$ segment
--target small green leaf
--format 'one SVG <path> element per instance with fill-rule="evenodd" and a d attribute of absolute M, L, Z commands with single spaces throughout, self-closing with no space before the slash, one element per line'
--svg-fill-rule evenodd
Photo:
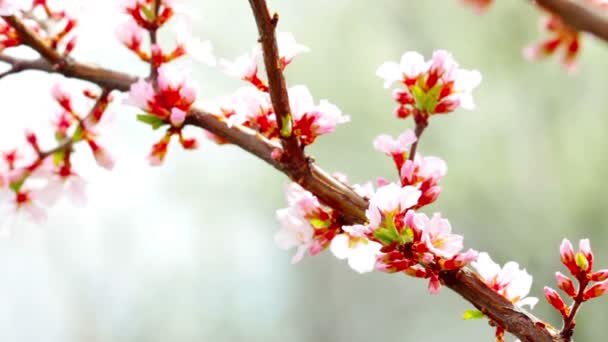
<path fill-rule="evenodd" d="M 141 11 L 146 19 L 147 21 L 151 22 L 155 20 L 155 14 L 153 10 L 154 7 L 155 9 L 155 0 L 150 7 L 145 6 L 141 6 Z"/>
<path fill-rule="evenodd" d="M 84 131 L 82 125 L 78 125 L 72 137 L 72 141 L 75 143 L 80 141 L 82 140 Z"/>
<path fill-rule="evenodd" d="M 465 320 L 480 319 L 486 316 L 480 311 L 478 310 L 468 310 L 463 313 L 463 319 Z"/>
<path fill-rule="evenodd" d="M 25 181 L 26 177 L 24 177 L 24 178 L 17 182 L 11 183 L 9 187 L 15 192 L 19 192 Z"/>
<path fill-rule="evenodd" d="M 331 225 L 331 221 L 330 220 L 324 221 L 320 219 L 316 218 L 314 218 L 310 220 L 311 225 L 315 228 L 317 229 L 326 228 L 330 226 Z"/>
<path fill-rule="evenodd" d="M 59 166 L 63 161 L 65 156 L 65 152 L 63 149 L 53 154 L 53 162 L 55 166 Z"/>
<path fill-rule="evenodd" d="M 406 227 L 401 233 L 401 241 L 404 245 L 413 241 L 413 231 L 410 227 Z"/>
<path fill-rule="evenodd" d="M 145 114 L 140 114 L 138 115 L 137 116 L 137 120 L 141 122 L 149 125 L 155 130 L 163 126 L 168 124 L 167 122 L 157 116 Z"/>
<path fill-rule="evenodd" d="M 287 115 L 283 117 L 281 117 L 281 124 L 282 122 L 280 133 L 283 138 L 287 138 L 291 136 L 292 134 L 292 118 L 290 113 L 287 113 Z"/>
<path fill-rule="evenodd" d="M 397 234 L 395 229 L 385 228 L 379 228 L 374 231 L 373 235 L 385 245 L 389 245 L 393 243 L 395 241 L 399 239 L 399 235 Z"/>

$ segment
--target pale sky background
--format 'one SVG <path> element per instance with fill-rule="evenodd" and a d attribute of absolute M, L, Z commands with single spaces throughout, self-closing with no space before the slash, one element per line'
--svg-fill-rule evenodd
<path fill-rule="evenodd" d="M 201 149 L 187 153 L 175 144 L 162 168 L 149 167 L 144 158 L 160 134 L 135 121 L 136 111 L 117 103 L 110 108 L 114 118 L 100 132 L 117 163 L 112 173 L 99 169 L 85 147 L 77 155 L 76 169 L 89 181 L 87 206 L 76 209 L 65 201 L 51 211 L 43 226 L 19 225 L 11 239 L 0 241 L 0 340 L 9 342 L 230 341 L 354 341 L 393 340 L 430 342 L 451 340 L 492 341 L 493 331 L 484 321 L 465 322 L 459 317 L 472 306 L 447 289 L 437 296 L 426 294 L 426 282 L 401 276 L 376 273 L 359 276 L 327 251 L 296 266 L 289 265 L 292 253 L 276 249 L 271 238 L 278 227 L 273 212 L 285 204 L 282 191 L 286 178 L 236 147 L 213 145 L 197 129 L 190 132 L 202 139 Z M 287 72 L 290 84 L 308 84 L 316 100 L 327 98 L 352 117 L 353 122 L 338 128 L 335 135 L 320 138 L 310 152 L 326 170 L 346 172 L 354 182 L 393 176 L 392 162 L 373 150 L 371 142 L 380 133 L 398 134 L 412 124 L 392 118 L 393 101 L 374 72 L 383 61 L 397 60 L 405 50 L 417 50 L 429 56 L 435 48 L 451 50 L 463 67 L 480 69 L 485 79 L 474 95 L 479 108 L 473 112 L 460 111 L 435 120 L 421 143 L 421 153 L 442 156 L 450 166 L 439 201 L 425 212 L 438 210 L 451 221 L 455 231 L 465 235 L 465 246 L 487 251 L 500 263 L 515 259 L 535 276 L 532 296 L 542 297 L 542 285 L 555 286 L 553 273 L 561 269 L 557 250 L 561 239 L 591 237 L 598 267 L 608 267 L 606 155 L 608 48 L 586 36 L 577 76 L 567 76 L 555 59 L 531 64 L 521 58 L 521 48 L 538 37 L 537 13 L 525 2 L 500 2 L 485 16 L 479 17 L 453 0 L 411 1 L 283 0 L 269 3 L 281 13 L 280 29 L 293 32 L 299 42 L 310 47 L 312 52 L 298 56 Z M 58 76 L 28 71 L 0 80 L 0 151 L 22 144 L 23 130 L 30 127 L 49 139 L 49 122 L 56 110 L 48 92 Z M 148 69 L 116 41 L 114 31 L 121 20 L 117 1 L 60 1 L 79 14 L 80 36 L 75 58 L 143 76 Z M 213 41 L 216 56 L 232 59 L 250 50 L 257 37 L 247 0 L 184 1 L 197 36 Z M 241 83 L 212 68 L 195 64 L 194 76 L 201 86 L 201 100 L 233 92 Z M 577 341 L 595 341 L 608 322 L 608 302 L 602 299 L 585 307 L 579 320 Z M 542 298 L 535 313 L 557 325 L 559 320 Z M 70 80 L 65 82 L 76 89 L 84 83 Z M 164 43 L 171 44 L 170 32 L 163 33 Z"/>

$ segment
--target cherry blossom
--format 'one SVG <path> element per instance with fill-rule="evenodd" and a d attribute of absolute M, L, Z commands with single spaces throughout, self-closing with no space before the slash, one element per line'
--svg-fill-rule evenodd
<path fill-rule="evenodd" d="M 340 109 L 326 100 L 321 100 L 319 105 L 315 105 L 311 94 L 307 87 L 302 85 L 290 87 L 289 92 L 290 105 L 292 112 L 294 124 L 293 130 L 296 135 L 300 137 L 301 141 L 306 145 L 312 144 L 318 136 L 334 132 L 337 125 L 349 122 L 351 117 L 343 115 Z"/>
<path fill-rule="evenodd" d="M 400 118 L 405 118 L 412 115 L 417 123 L 426 126 L 429 115 L 449 113 L 460 107 L 467 109 L 474 109 L 474 102 L 471 92 L 481 83 L 481 75 L 477 70 L 472 71 L 461 69 L 451 55 L 443 50 L 436 50 L 429 61 L 425 62 L 423 56 L 416 52 L 406 52 L 402 57 L 400 63 L 388 62 L 381 65 L 375 73 L 386 81 L 383 85 L 387 88 L 397 81 L 404 85 L 406 89 L 397 89 L 393 95 L 399 106 L 395 112 L 396 116 Z"/>
<path fill-rule="evenodd" d="M 331 209 L 321 204 L 313 194 L 305 190 L 296 183 L 291 183 L 284 188 L 289 207 L 277 210 L 277 218 L 280 224 L 281 228 L 275 235 L 275 242 L 281 249 L 289 249 L 297 246 L 297 251 L 295 255 L 292 259 L 292 263 L 296 263 L 300 261 L 307 250 L 310 255 L 316 255 L 328 247 L 336 235 L 340 227 L 338 223 L 338 214 Z"/>
<path fill-rule="evenodd" d="M 470 263 L 477 271 L 486 284 L 496 292 L 500 294 L 514 304 L 520 307 L 527 305 L 532 309 L 536 304 L 539 298 L 533 297 L 525 297 L 529 294 L 532 284 L 532 276 L 524 269 L 520 269 L 518 263 L 512 261 L 505 264 L 502 268 L 492 260 L 490 256 L 486 252 L 481 252 L 476 261 Z"/>
<path fill-rule="evenodd" d="M 426 245 L 431 253 L 444 258 L 451 258 L 462 250 L 463 246 L 463 236 L 451 233 L 452 228 L 448 220 L 441 217 L 441 214 L 436 213 L 429 219 L 425 214 L 417 214 L 415 219 L 417 223 L 423 231 L 423 241 Z"/>
<path fill-rule="evenodd" d="M 561 48 L 562 52 L 561 62 L 568 72 L 574 72 L 576 69 L 576 59 L 580 51 L 580 33 L 563 22 L 559 16 L 550 14 L 547 17 L 542 19 L 541 29 L 549 34 L 550 38 L 531 44 L 523 50 L 524 56 L 530 60 L 537 60 L 557 53 Z"/>
<path fill-rule="evenodd" d="M 282 68 L 286 68 L 299 53 L 305 52 L 309 52 L 311 50 L 309 48 L 296 42 L 295 38 L 292 33 L 286 32 L 278 32 L 276 35 L 277 43 L 279 50 L 279 56 Z"/>
<path fill-rule="evenodd" d="M 395 215 L 404 214 L 406 210 L 416 205 L 421 194 L 419 190 L 412 186 L 402 187 L 394 183 L 389 184 L 379 188 L 370 200 L 369 208 L 367 209 L 366 214 L 369 221 L 370 227 L 375 228 L 379 226 L 384 217 L 392 219 Z"/>
<path fill-rule="evenodd" d="M 329 248 L 338 259 L 348 259 L 348 263 L 351 268 L 359 273 L 366 273 L 374 270 L 377 256 L 381 254 L 379 250 L 383 247 L 379 242 L 371 241 L 365 236 L 369 229 L 362 225 L 356 225 L 352 226 L 343 226 L 344 233 L 334 237 Z"/>

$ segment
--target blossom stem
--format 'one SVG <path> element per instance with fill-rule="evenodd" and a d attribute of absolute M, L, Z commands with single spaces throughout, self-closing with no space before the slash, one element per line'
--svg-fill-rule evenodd
<path fill-rule="evenodd" d="M 415 142 L 412 145 L 408 159 L 409 160 L 413 161 L 415 157 L 418 145 L 420 141 L 420 139 L 428 124 L 424 123 L 416 123 L 415 132 L 415 134 L 417 138 Z"/>
<path fill-rule="evenodd" d="M 575 317 L 580 307 L 583 302 L 584 293 L 589 281 L 586 277 L 579 277 L 579 287 L 577 295 L 574 300 L 574 302 L 568 315 L 564 320 L 564 324 L 560 334 L 564 339 L 565 342 L 570 341 L 574 333 L 575 324 Z"/>
<path fill-rule="evenodd" d="M 158 18 L 159 12 L 160 10 L 161 0 L 155 0 L 154 3 L 153 14 L 154 12 L 154 22 L 152 26 L 149 30 L 150 44 L 150 57 L 151 55 L 150 64 L 150 76 L 149 76 L 152 81 L 155 88 L 157 88 L 158 68 L 154 60 L 154 54 L 153 50 L 155 45 L 157 44 Z"/>

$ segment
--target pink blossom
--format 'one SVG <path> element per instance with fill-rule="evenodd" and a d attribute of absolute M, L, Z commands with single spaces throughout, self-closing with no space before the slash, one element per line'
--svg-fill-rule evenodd
<path fill-rule="evenodd" d="M 380 225 L 383 216 L 390 216 L 404 212 L 408 209 L 416 205 L 421 194 L 419 190 L 411 186 L 402 187 L 394 183 L 389 184 L 379 188 L 370 200 L 369 207 L 366 212 L 370 227 L 375 228 Z"/>
<path fill-rule="evenodd" d="M 200 38 L 193 36 L 191 25 L 187 25 L 184 21 L 180 21 L 175 27 L 175 34 L 177 41 L 177 46 L 173 54 L 177 57 L 182 54 L 188 54 L 193 60 L 212 66 L 216 66 L 216 59 L 212 52 L 213 47 L 210 41 L 202 41 Z"/>
<path fill-rule="evenodd" d="M 48 178 L 48 182 L 44 188 L 39 191 L 41 201 L 48 205 L 52 205 L 56 203 L 59 198 L 63 195 L 67 195 L 72 204 L 78 206 L 84 206 L 86 203 L 86 192 L 85 194 L 86 183 L 79 175 L 74 173 L 66 174 L 57 173 Z"/>
<path fill-rule="evenodd" d="M 105 148 L 99 145 L 93 140 L 89 140 L 88 143 L 93 153 L 94 157 L 96 161 L 99 166 L 108 170 L 112 170 L 114 166 L 114 161 L 112 157 Z"/>
<path fill-rule="evenodd" d="M 292 86 L 289 90 L 289 96 L 294 124 L 293 130 L 306 145 L 311 144 L 320 135 L 327 134 L 333 132 L 338 124 L 342 124 L 350 121 L 350 117 L 342 114 L 340 109 L 326 100 L 321 100 L 319 105 L 315 105 L 311 94 L 305 85 Z"/>
<path fill-rule="evenodd" d="M 541 19 L 541 30 L 546 32 L 549 36 L 548 38 L 531 44 L 523 49 L 523 55 L 529 60 L 538 60 L 549 56 L 559 54 L 561 49 L 561 61 L 564 68 L 571 73 L 576 71 L 576 60 L 580 52 L 581 42 L 581 36 L 580 32 L 566 24 L 559 16 L 549 13 L 547 17 Z"/>
<path fill-rule="evenodd" d="M 474 109 L 474 102 L 471 92 L 481 83 L 481 74 L 475 70 L 471 71 L 460 69 L 457 63 L 449 53 L 443 50 L 434 51 L 431 61 L 425 62 L 423 56 L 415 52 L 406 52 L 402 57 L 400 63 L 388 62 L 381 65 L 378 69 L 376 74 L 383 79 L 385 88 L 390 87 L 395 81 L 399 81 L 406 88 L 397 90 L 393 95 L 399 106 L 396 111 L 397 117 L 404 118 L 412 114 L 417 122 L 426 122 L 428 116 L 434 114 L 447 113 L 455 110 L 458 106 L 468 109 Z"/>
<path fill-rule="evenodd" d="M 335 256 L 339 259 L 348 259 L 349 266 L 358 273 L 364 273 L 373 271 L 376 264 L 376 259 L 380 252 L 382 245 L 377 242 L 368 240 L 365 235 L 368 230 L 367 226 L 357 225 L 353 226 L 343 226 L 345 233 L 335 236 L 331 242 L 330 249 Z"/>
<path fill-rule="evenodd" d="M 261 51 L 259 48 L 255 48 L 251 53 L 243 55 L 239 57 L 233 62 L 224 59 L 220 59 L 219 64 L 219 68 L 227 74 L 234 77 L 244 80 L 250 80 L 257 77 L 258 65 L 257 59 L 261 55 Z"/>
<path fill-rule="evenodd" d="M 375 149 L 386 154 L 386 155 L 391 156 L 398 155 L 402 157 L 404 153 L 408 152 L 412 144 L 416 142 L 417 138 L 413 130 L 409 129 L 400 134 L 397 139 L 393 139 L 391 136 L 384 134 L 380 135 L 374 140 L 373 144 Z"/>
<path fill-rule="evenodd" d="M 182 110 L 178 108 L 173 108 L 171 111 L 170 121 L 173 126 L 178 127 L 182 126 L 186 118 L 187 114 L 187 113 Z"/>
<path fill-rule="evenodd" d="M 435 213 L 430 219 L 424 214 L 418 213 L 414 219 L 418 228 L 419 228 L 423 231 L 422 240 L 433 254 L 445 258 L 451 258 L 461 251 L 463 247 L 463 236 L 451 233 L 452 228 L 448 220 L 441 217 L 441 214 Z"/>
<path fill-rule="evenodd" d="M 494 262 L 487 253 L 483 252 L 478 255 L 477 261 L 470 263 L 477 271 L 486 284 L 495 291 L 503 296 L 514 304 L 520 307 L 524 305 L 529 305 L 532 309 L 536 304 L 539 298 L 531 297 L 526 297 L 529 293 L 532 283 L 532 276 L 528 274 L 525 269 L 519 269 L 519 265 L 515 262 L 509 262 L 505 264 L 503 268 Z"/>
<path fill-rule="evenodd" d="M 121 43 L 131 50 L 138 51 L 140 50 L 143 37 L 146 32 L 143 28 L 137 25 L 133 20 L 129 19 L 122 24 L 117 28 L 116 33 L 117 37 Z"/>
<path fill-rule="evenodd" d="M 297 248 L 297 252 L 292 259 L 292 263 L 298 263 L 303 257 L 305 252 L 312 244 L 312 240 L 314 233 L 314 229 L 308 221 L 303 217 L 293 208 L 286 208 L 284 209 L 277 210 L 277 218 L 280 224 L 281 228 L 275 235 L 274 238 L 275 243 L 282 249 L 286 250 L 295 247 Z"/>
<path fill-rule="evenodd" d="M 403 54 L 399 64 L 394 62 L 387 62 L 381 65 L 377 70 L 376 75 L 384 79 L 385 80 L 384 87 L 389 88 L 394 82 L 401 81 L 406 83 L 410 83 L 416 80 L 421 75 L 427 71 L 429 66 L 424 60 L 424 58 L 420 53 L 410 51 Z"/>
<path fill-rule="evenodd" d="M 278 32 L 276 36 L 278 48 L 279 48 L 279 54 L 282 66 L 284 68 L 291 63 L 294 57 L 298 54 L 302 52 L 308 52 L 309 48 L 296 42 L 295 38 L 291 33 L 287 32 Z"/>

